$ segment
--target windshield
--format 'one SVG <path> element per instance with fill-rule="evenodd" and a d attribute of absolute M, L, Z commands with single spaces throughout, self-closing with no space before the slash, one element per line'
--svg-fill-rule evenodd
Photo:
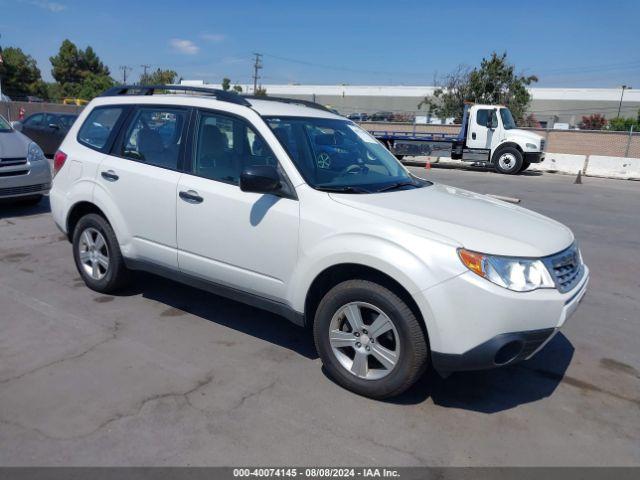
<path fill-rule="evenodd" d="M 504 129 L 513 129 L 517 128 L 516 124 L 510 111 L 508 108 L 502 108 L 500 109 L 500 113 L 502 120 Z"/>
<path fill-rule="evenodd" d="M 348 193 L 369 193 L 397 189 L 416 188 L 430 184 L 414 177 L 399 163 L 395 157 L 367 132 L 349 120 L 318 118 L 284 117 L 267 117 L 265 120 L 296 165 L 299 171 L 309 185 L 319 190 L 340 191 Z"/>
<path fill-rule="evenodd" d="M 11 131 L 11 127 L 9 123 L 4 117 L 0 116 L 0 132 L 4 132 Z"/>

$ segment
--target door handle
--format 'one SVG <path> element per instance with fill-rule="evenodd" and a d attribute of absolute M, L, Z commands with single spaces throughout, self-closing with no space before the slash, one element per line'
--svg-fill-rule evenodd
<path fill-rule="evenodd" d="M 179 193 L 179 197 L 183 200 L 187 202 L 187 203 L 198 204 L 203 202 L 203 197 L 199 196 L 197 192 L 193 190 L 189 190 L 187 191 L 180 191 Z"/>
<path fill-rule="evenodd" d="M 107 170 L 109 171 L 105 171 L 101 172 L 101 176 L 105 179 L 109 181 L 114 182 L 118 180 L 119 176 L 112 170 Z"/>
<path fill-rule="evenodd" d="M 475 140 L 476 138 L 476 133 L 474 132 L 472 132 L 472 139 Z"/>

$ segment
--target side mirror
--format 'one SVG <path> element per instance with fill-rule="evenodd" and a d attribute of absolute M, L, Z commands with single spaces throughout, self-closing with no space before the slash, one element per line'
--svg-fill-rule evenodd
<path fill-rule="evenodd" d="M 245 192 L 262 193 L 274 193 L 280 190 L 281 186 L 280 177 L 277 170 L 274 166 L 268 166 L 250 166 L 245 168 L 242 172 L 240 178 L 240 189 Z"/>
<path fill-rule="evenodd" d="M 12 121 L 11 124 L 12 128 L 17 131 L 20 132 L 22 131 L 23 125 L 20 121 Z"/>

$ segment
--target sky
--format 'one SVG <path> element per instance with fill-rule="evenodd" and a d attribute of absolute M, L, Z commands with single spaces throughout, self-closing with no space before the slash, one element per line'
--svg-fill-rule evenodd
<path fill-rule="evenodd" d="M 640 86 L 640 0 L 522 1 L 487 0 L 483 1 L 373 0 L 256 1 L 252 0 L 114 1 L 72 0 L 0 0 L 0 47 L 17 46 L 35 58 L 45 80 L 52 81 L 50 59 L 66 37 L 82 48 L 91 45 L 117 80 L 122 80 L 122 66 L 126 66 L 129 79 L 137 80 L 145 64 L 153 68 L 172 68 L 183 78 L 218 83 L 225 76 L 238 83 L 252 83 L 253 52 L 263 53 L 260 83 L 269 84 L 433 85 L 434 78 L 452 71 L 459 65 L 476 66 L 493 51 L 506 52 L 518 72 L 539 76 L 538 87 L 618 87 L 623 84 Z"/>

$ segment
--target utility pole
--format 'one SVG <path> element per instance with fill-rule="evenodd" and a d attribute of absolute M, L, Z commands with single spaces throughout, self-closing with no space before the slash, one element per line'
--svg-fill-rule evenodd
<path fill-rule="evenodd" d="M 146 80 L 147 74 L 147 70 L 152 66 L 147 64 L 143 64 L 139 66 L 142 68 L 143 68 L 143 76 Z"/>
<path fill-rule="evenodd" d="M 131 71 L 132 69 L 131 67 L 124 65 L 123 66 L 119 66 L 119 69 L 122 70 L 123 74 L 123 84 L 126 85 L 127 81 L 127 71 Z"/>
<path fill-rule="evenodd" d="M 258 74 L 258 71 L 263 68 L 261 61 L 262 54 L 258 53 L 254 53 L 255 58 L 254 63 L 254 68 L 253 81 L 254 85 L 253 90 L 254 96 L 257 89 L 257 85 L 259 77 L 260 78 Z"/>
<path fill-rule="evenodd" d="M 625 89 L 630 89 L 632 88 L 626 85 L 622 85 L 621 89 L 621 95 L 616 119 L 617 118 L 619 118 L 621 113 L 621 109 L 623 98 L 624 93 Z"/>

